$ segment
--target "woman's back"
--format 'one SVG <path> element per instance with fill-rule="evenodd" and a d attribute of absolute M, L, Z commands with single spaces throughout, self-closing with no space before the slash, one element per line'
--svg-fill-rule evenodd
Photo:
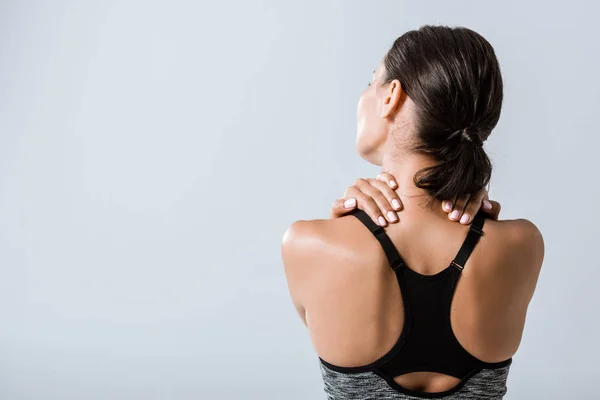
<path fill-rule="evenodd" d="M 400 396 L 415 392 L 444 392 L 466 384 L 467 375 L 476 369 L 485 369 L 484 373 L 469 379 L 470 383 L 482 376 L 488 388 L 494 378 L 493 368 L 500 383 L 506 379 L 510 359 L 517 349 L 522 335 L 527 307 L 535 288 L 543 253 L 543 243 L 537 227 L 525 220 L 499 221 L 486 220 L 481 237 L 474 232 L 462 255 L 467 261 L 460 268 L 450 265 L 468 236 L 469 228 L 448 221 L 446 214 L 415 208 L 400 213 L 400 221 L 385 230 L 393 245 L 389 242 L 387 255 L 374 233 L 381 239 L 381 232 L 373 232 L 353 214 L 336 220 L 301 221 L 292 226 L 284 241 L 284 258 L 291 292 L 302 298 L 302 307 L 313 344 L 321 360 L 326 389 L 330 381 L 332 393 L 342 390 L 344 379 L 350 390 L 362 390 L 359 383 L 372 388 L 374 384 L 365 373 L 376 363 L 379 376 L 370 375 L 372 379 L 393 380 L 383 386 Z M 396 248 L 405 265 L 395 271 L 391 267 L 389 257 Z M 406 299 L 412 299 L 412 314 L 405 305 Z M 293 264 L 302 264 L 301 270 L 295 269 Z M 402 276 L 407 287 L 402 290 Z M 372 230 L 378 230 L 372 222 Z"/>
<path fill-rule="evenodd" d="M 284 237 L 283 256 L 292 300 L 309 329 L 315 349 L 321 358 L 326 390 L 332 398 L 406 398 L 411 396 L 467 398 L 499 398 L 504 394 L 508 365 L 521 340 L 527 307 L 532 296 L 543 259 L 543 239 L 535 226 L 524 220 L 498 222 L 477 218 L 470 229 L 449 221 L 440 206 L 444 200 L 455 204 L 485 188 L 491 180 L 492 164 L 483 146 L 500 119 L 503 97 L 502 73 L 492 45 L 478 33 L 464 27 L 425 26 L 399 36 L 374 72 L 373 80 L 360 96 L 357 108 L 357 149 L 361 157 L 395 178 L 398 184 L 395 191 L 405 206 L 398 214 L 400 221 L 384 230 L 358 214 L 337 219 L 295 223 Z M 367 193 L 374 193 L 374 187 L 368 183 L 362 186 Z"/>

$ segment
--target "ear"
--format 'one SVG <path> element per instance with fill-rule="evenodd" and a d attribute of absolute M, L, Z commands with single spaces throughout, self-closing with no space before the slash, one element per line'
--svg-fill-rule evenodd
<path fill-rule="evenodd" d="M 381 116 L 384 118 L 391 116 L 398 108 L 400 106 L 400 102 L 402 95 L 403 90 L 400 81 L 396 79 L 390 82 L 387 88 L 384 96 L 382 108 L 382 112 Z"/>

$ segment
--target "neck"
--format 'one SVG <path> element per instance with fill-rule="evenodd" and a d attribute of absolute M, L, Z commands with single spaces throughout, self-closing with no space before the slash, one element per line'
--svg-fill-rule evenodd
<path fill-rule="evenodd" d="M 384 155 L 382 163 L 382 171 L 393 175 L 397 182 L 398 187 L 396 191 L 400 197 L 406 211 L 415 212 L 430 212 L 427 206 L 430 196 L 427 190 L 416 187 L 413 179 L 416 173 L 423 168 L 430 166 L 435 165 L 434 161 L 423 155 L 405 152 L 395 152 Z M 441 201 L 434 199 L 431 203 L 432 210 L 441 211 Z"/>

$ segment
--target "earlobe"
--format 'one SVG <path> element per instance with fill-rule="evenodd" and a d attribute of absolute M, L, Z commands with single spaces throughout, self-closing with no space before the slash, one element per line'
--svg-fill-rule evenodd
<path fill-rule="evenodd" d="M 386 118 L 392 115 L 399 105 L 402 92 L 402 88 L 400 82 L 396 79 L 389 83 L 389 88 L 387 92 L 383 103 L 382 110 L 382 117 Z"/>

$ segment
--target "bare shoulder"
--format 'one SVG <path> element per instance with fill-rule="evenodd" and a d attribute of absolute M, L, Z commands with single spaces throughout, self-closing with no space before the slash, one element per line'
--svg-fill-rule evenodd
<path fill-rule="evenodd" d="M 346 235 L 339 235 L 341 229 L 356 226 L 358 225 L 355 217 L 349 215 L 340 218 L 330 219 L 299 220 L 294 222 L 286 231 L 283 237 L 283 243 L 286 244 L 295 242 L 298 239 L 310 237 L 317 237 L 324 240 L 329 240 L 338 238 Z"/>
<path fill-rule="evenodd" d="M 301 220 L 294 222 L 287 230 L 283 236 L 282 243 L 282 256 L 285 268 L 301 268 L 305 270 L 309 270 L 319 264 L 318 260 L 334 261 L 336 259 L 343 259 L 347 261 L 356 258 L 357 249 L 364 249 L 370 247 L 376 247 L 372 241 L 368 240 L 371 235 L 368 230 L 360 228 L 361 224 L 355 217 L 347 216 L 341 218 L 333 219 Z"/>
<path fill-rule="evenodd" d="M 297 261 L 310 259 L 312 256 L 316 256 L 315 251 L 323 250 L 327 245 L 328 239 L 328 232 L 332 230 L 332 221 L 328 220 L 298 220 L 289 227 L 284 234 L 282 240 L 282 256 L 286 270 L 297 265 Z"/>
<path fill-rule="evenodd" d="M 490 268 L 482 268 L 479 283 L 479 288 L 494 297 L 504 299 L 504 306 L 519 311 L 522 316 L 534 294 L 544 258 L 544 240 L 540 231 L 534 223 L 526 219 L 512 219 L 514 220 L 492 221 L 486 222 L 485 232 L 489 228 L 489 244 L 485 253 L 485 258 L 489 263 Z"/>
<path fill-rule="evenodd" d="M 284 267 L 289 290 L 294 304 L 300 315 L 304 320 L 304 308 L 309 301 L 319 297 L 322 291 L 330 291 L 334 289 L 332 285 L 342 284 L 339 278 L 342 274 L 349 277 L 348 271 L 352 270 L 352 276 L 356 277 L 356 273 L 367 260 L 373 262 L 373 249 L 377 249 L 377 242 L 370 239 L 371 233 L 366 229 L 360 228 L 361 224 L 354 216 L 346 216 L 341 218 L 322 220 L 300 220 L 295 222 L 288 228 L 283 236 L 281 248 Z"/>
<path fill-rule="evenodd" d="M 500 222 L 504 231 L 507 244 L 515 251 L 511 252 L 517 256 L 514 261 L 521 260 L 517 264 L 521 266 L 537 269 L 541 268 L 543 261 L 545 249 L 544 240 L 542 234 L 536 225 L 532 222 L 526 219 L 515 219 L 513 220 L 506 220 Z"/>

